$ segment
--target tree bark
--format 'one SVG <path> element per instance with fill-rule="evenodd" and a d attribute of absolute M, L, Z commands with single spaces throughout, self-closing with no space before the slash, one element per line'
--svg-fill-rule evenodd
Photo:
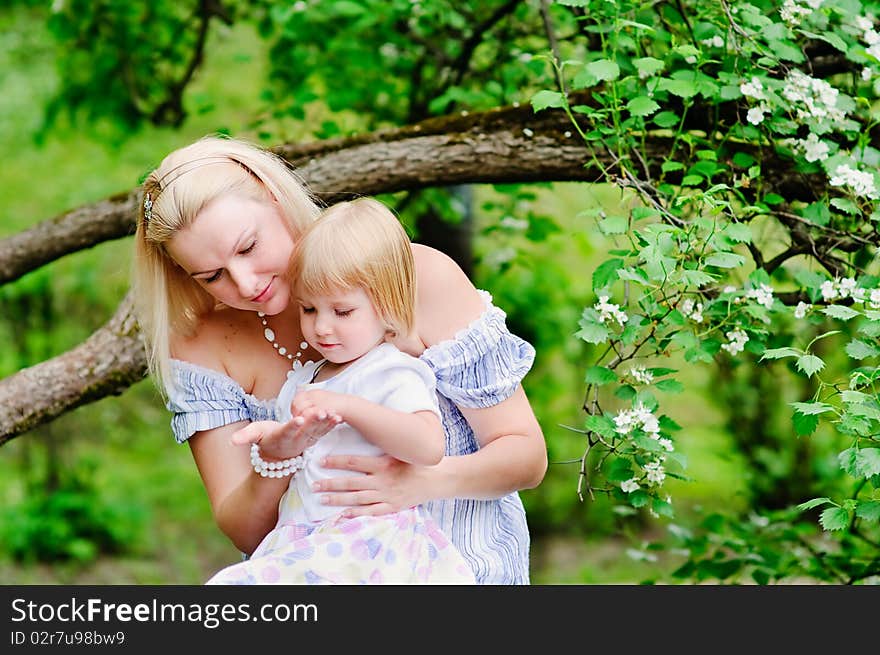
<path fill-rule="evenodd" d="M 556 109 L 534 113 L 531 107 L 507 107 L 476 114 L 430 119 L 412 126 L 325 142 L 280 146 L 273 149 L 291 164 L 323 202 L 331 204 L 347 197 L 469 183 L 515 183 L 545 181 L 601 181 L 606 169 L 615 170 L 616 160 L 612 153 L 590 150 L 578 136 L 565 113 Z M 145 375 L 144 347 L 127 297 L 107 324 L 73 350 L 0 380 L 0 444 L 76 407 L 122 391 Z M 0 242 L 0 285 L 63 255 L 133 233 L 138 190 L 134 189 L 89 206 L 81 207 Z M 789 198 L 810 193 L 810 181 L 791 171 L 791 161 L 764 152 L 765 189 L 795 183 Z M 659 166 L 670 151 L 672 140 L 664 135 L 649 135 L 645 157 L 652 180 L 660 176 Z"/>
<path fill-rule="evenodd" d="M 615 158 L 605 151 L 591 152 L 579 138 L 563 111 L 548 109 L 537 114 L 529 107 L 507 107 L 472 115 L 428 119 L 416 125 L 366 135 L 304 144 L 286 144 L 273 149 L 293 166 L 321 200 L 330 204 L 349 197 L 468 183 L 516 183 L 546 181 L 600 181 L 603 177 L 603 169 L 614 168 Z M 0 241 L 0 284 L 4 284 L 65 255 L 134 233 L 138 188 L 71 211 Z M 786 198 L 812 200 L 810 180 L 792 170 L 791 161 L 763 152 L 764 192 L 775 190 Z M 668 136 L 648 135 L 647 156 L 652 177 L 659 178 L 661 165 L 673 142 Z M 752 148 L 743 144 L 741 151 L 752 152 Z"/>
<path fill-rule="evenodd" d="M 144 377 L 146 370 L 145 348 L 132 311 L 132 300 L 130 292 L 122 301 L 113 317 L 84 342 L 70 351 L 34 366 L 22 370 L 0 381 L 0 445 L 20 434 L 77 407 L 113 394 L 119 394 Z"/>

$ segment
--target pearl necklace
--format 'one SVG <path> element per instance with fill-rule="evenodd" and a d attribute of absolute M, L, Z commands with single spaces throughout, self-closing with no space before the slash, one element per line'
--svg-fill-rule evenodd
<path fill-rule="evenodd" d="M 301 358 L 304 350 L 308 349 L 308 342 L 302 341 L 299 345 L 299 351 L 294 354 L 288 351 L 286 347 L 280 345 L 275 339 L 275 333 L 268 325 L 268 321 L 264 312 L 258 312 L 258 315 L 264 328 L 264 336 L 267 341 L 270 342 L 279 355 L 290 361 L 292 370 L 296 370 L 302 366 Z"/>

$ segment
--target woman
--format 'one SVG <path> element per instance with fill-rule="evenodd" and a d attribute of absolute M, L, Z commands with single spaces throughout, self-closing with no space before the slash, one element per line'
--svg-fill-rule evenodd
<path fill-rule="evenodd" d="M 279 499 L 287 488 L 287 479 L 255 476 L 246 448 L 230 446 L 230 436 L 249 421 L 275 419 L 273 401 L 290 370 L 320 357 L 303 342 L 287 269 L 299 235 L 320 211 L 304 186 L 278 157 L 240 140 L 208 137 L 172 153 L 145 179 L 137 229 L 133 284 L 153 377 L 167 395 L 176 439 L 189 444 L 204 483 L 217 524 L 241 551 L 251 553 L 276 522 Z M 415 331 L 394 341 L 400 349 L 424 360 L 436 374 L 448 454 L 435 466 L 416 466 L 387 457 L 330 457 L 324 466 L 353 473 L 323 481 L 318 488 L 330 506 L 351 506 L 345 516 L 378 515 L 424 503 L 468 561 L 479 583 L 527 584 L 529 536 L 518 489 L 535 487 L 543 478 L 547 463 L 543 435 L 519 382 L 533 363 L 534 349 L 505 329 L 503 313 L 485 292 L 478 292 L 453 260 L 430 247 L 412 245 L 417 283 Z M 316 415 L 283 437 L 259 443 L 263 459 L 280 460 L 297 456 L 312 438 L 333 428 L 332 417 Z"/>

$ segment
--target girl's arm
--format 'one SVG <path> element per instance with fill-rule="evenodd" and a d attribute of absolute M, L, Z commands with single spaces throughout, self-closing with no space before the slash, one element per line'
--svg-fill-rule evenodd
<path fill-rule="evenodd" d="M 477 452 L 462 456 L 448 456 L 435 466 L 415 467 L 387 458 L 336 456 L 328 458 L 325 467 L 363 472 L 368 476 L 330 478 L 319 483 L 319 490 L 335 492 L 327 494 L 330 505 L 357 505 L 346 512 L 350 515 L 380 514 L 434 499 L 461 497 L 480 499 L 498 498 L 513 491 L 538 486 L 546 472 L 547 456 L 543 434 L 524 391 L 519 387 L 510 397 L 494 406 L 480 409 L 460 408 L 473 429 L 480 448 Z M 413 245 L 418 283 L 417 328 L 420 341 L 426 348 L 452 337 L 481 315 L 485 308 L 479 294 L 458 266 L 443 253 L 423 246 Z"/>
<path fill-rule="evenodd" d="M 336 412 L 346 422 L 359 432 L 365 439 L 393 457 L 412 464 L 433 465 L 441 461 L 445 450 L 445 438 L 440 418 L 432 411 L 404 412 L 384 406 L 354 395 L 337 393 L 323 390 L 306 390 L 298 393 L 292 403 L 292 412 L 295 416 L 316 408 L 328 413 Z"/>

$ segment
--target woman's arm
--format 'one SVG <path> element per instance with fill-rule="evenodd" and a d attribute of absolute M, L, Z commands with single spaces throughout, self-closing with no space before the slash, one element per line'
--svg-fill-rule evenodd
<path fill-rule="evenodd" d="M 288 486 L 289 478 L 264 478 L 256 474 L 250 464 L 247 446 L 231 444 L 231 436 L 237 430 L 246 426 L 248 422 L 239 422 L 194 434 L 188 442 L 208 495 L 216 523 L 240 551 L 250 554 L 276 523 L 278 502 Z"/>
<path fill-rule="evenodd" d="M 513 491 L 538 486 L 546 472 L 547 458 L 543 434 L 523 389 L 519 386 L 512 396 L 494 406 L 480 409 L 460 408 L 473 429 L 481 449 L 469 455 L 445 457 L 437 466 L 414 467 L 386 458 L 336 456 L 328 458 L 325 466 L 368 473 L 367 479 L 347 477 L 332 478 L 320 482 L 319 491 L 340 492 L 327 494 L 330 505 L 358 505 L 347 511 L 347 515 L 380 514 L 434 499 L 460 497 L 483 499 L 497 498 Z M 481 315 L 486 307 L 475 288 L 457 265 L 443 253 L 423 246 L 414 245 L 418 285 L 417 308 L 417 331 L 424 348 L 451 338 Z M 416 354 L 411 343 L 400 347 Z"/>

